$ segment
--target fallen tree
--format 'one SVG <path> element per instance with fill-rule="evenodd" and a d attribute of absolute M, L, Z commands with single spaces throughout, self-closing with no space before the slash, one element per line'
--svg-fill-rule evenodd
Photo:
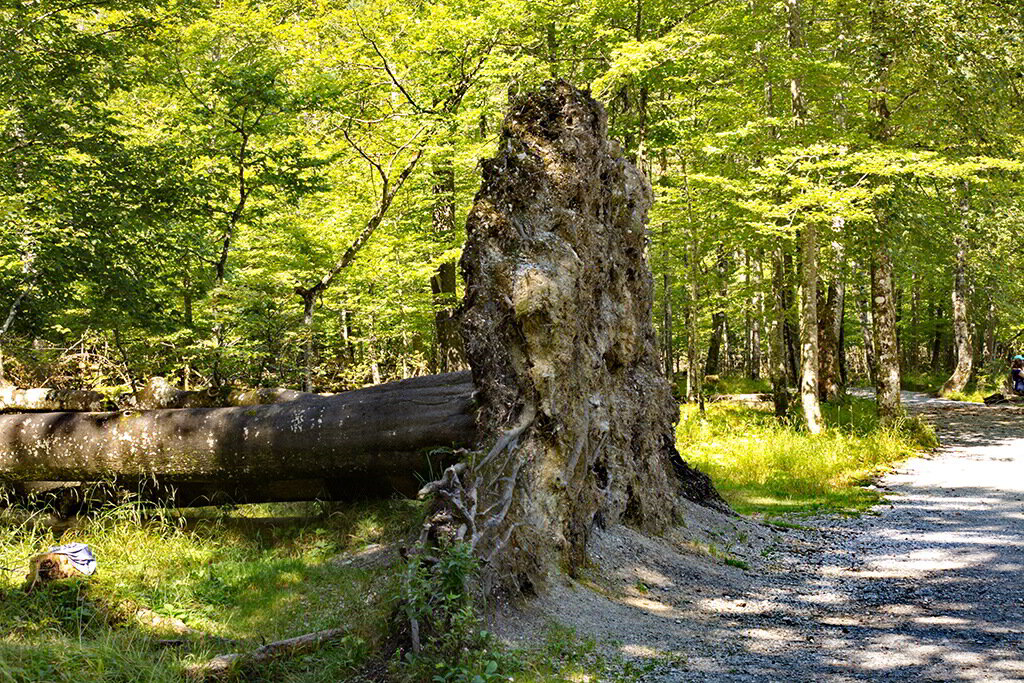
<path fill-rule="evenodd" d="M 314 492 L 342 498 L 384 494 L 396 491 L 411 492 L 442 463 L 430 463 L 424 456 L 432 450 L 456 448 L 475 443 L 474 386 L 469 372 L 432 376 L 296 402 L 260 406 L 95 413 L 48 413 L 0 416 L 0 478 L 16 482 L 59 481 L 136 483 L 145 480 L 180 491 L 179 496 L 199 495 L 261 499 L 291 499 Z"/>
<path fill-rule="evenodd" d="M 110 402 L 99 392 L 87 390 L 61 390 L 43 387 L 37 388 L 20 388 L 8 385 L 0 385 L 0 413 L 13 412 L 91 411 L 103 410 L 111 406 Z"/>
<path fill-rule="evenodd" d="M 173 386 L 163 377 L 155 376 L 150 379 L 137 395 L 134 407 L 140 410 L 171 409 L 178 408 L 207 408 L 232 406 L 236 407 L 273 404 L 305 399 L 322 398 L 317 394 L 279 388 L 219 389 L 213 388 L 202 390 L 184 390 Z"/>

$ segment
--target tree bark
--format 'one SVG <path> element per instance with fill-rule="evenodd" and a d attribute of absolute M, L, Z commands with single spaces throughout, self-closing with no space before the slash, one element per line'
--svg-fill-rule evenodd
<path fill-rule="evenodd" d="M 430 281 L 435 307 L 435 332 L 437 344 L 436 368 L 438 372 L 444 373 L 464 367 L 463 352 L 455 314 L 457 286 L 457 264 L 452 260 L 440 264 Z M 434 203 L 432 211 L 432 220 L 434 235 L 441 244 L 453 242 L 456 226 L 454 150 L 447 147 L 432 168 Z"/>
<path fill-rule="evenodd" d="M 875 355 L 877 365 L 875 383 L 878 414 L 884 424 L 890 424 L 903 415 L 900 396 L 901 380 L 896 331 L 896 319 L 892 278 L 892 263 L 888 248 L 882 244 L 877 244 L 874 252 L 871 272 L 872 284 Z"/>
<path fill-rule="evenodd" d="M 951 376 L 944 384 L 940 391 L 941 397 L 964 390 L 973 372 L 974 360 L 974 350 L 968 313 L 968 301 L 970 297 L 970 287 L 967 271 L 969 245 L 968 240 L 970 229 L 970 187 L 968 181 L 963 181 L 960 194 L 960 205 L 961 221 L 960 230 L 954 239 L 956 251 L 952 292 L 952 314 L 954 343 L 956 355 L 956 365 Z"/>
<path fill-rule="evenodd" d="M 11 386 L 0 386 L 0 412 L 40 412 L 63 411 L 95 411 L 104 409 L 109 402 L 98 392 L 87 390 L 60 390 L 49 388 L 34 388 L 24 389 Z"/>
<path fill-rule="evenodd" d="M 717 251 L 716 267 L 718 291 L 717 306 L 712 315 L 712 335 L 709 343 L 708 352 L 704 369 L 704 375 L 719 375 L 722 371 L 723 346 L 727 346 L 727 332 L 726 303 L 728 296 L 728 267 L 726 254 L 723 246 L 719 245 Z"/>
<path fill-rule="evenodd" d="M 785 278 L 783 248 L 779 246 L 773 251 L 772 266 L 772 303 L 771 352 L 771 374 L 775 415 L 781 419 L 788 415 L 789 401 L 786 361 L 785 327 L 786 323 L 786 310 L 783 297 Z"/>
<path fill-rule="evenodd" d="M 264 405 L 313 398 L 323 398 L 319 394 L 276 388 L 229 389 L 225 387 L 202 390 L 183 390 L 173 386 L 163 377 L 153 376 L 137 394 L 132 408 L 143 410 L 228 407 Z M 52 408 L 49 410 L 75 410 L 71 406 L 63 408 Z M 94 407 L 81 410 L 100 410 Z"/>
<path fill-rule="evenodd" d="M 820 292 L 819 305 L 820 393 L 823 400 L 833 402 L 841 397 L 843 390 L 840 362 L 840 343 L 839 334 L 842 323 L 841 316 L 841 285 L 838 277 L 832 277 Z"/>
<path fill-rule="evenodd" d="M 0 477 L 13 481 L 75 481 L 136 480 L 153 478 L 162 484 L 229 482 L 260 484 L 276 480 L 333 478 L 351 492 L 380 489 L 381 480 L 407 492 L 418 488 L 417 476 L 429 476 L 430 466 L 423 454 L 433 449 L 463 447 L 474 442 L 477 432 L 473 409 L 474 386 L 468 372 L 414 379 L 322 398 L 266 406 L 145 411 L 138 413 L 52 413 L 0 416 Z"/>
<path fill-rule="evenodd" d="M 969 286 L 967 278 L 967 246 L 966 237 L 958 236 L 955 242 L 957 252 L 954 270 L 952 293 L 952 302 L 954 341 L 957 360 L 956 366 L 950 378 L 945 382 L 940 391 L 940 396 L 947 396 L 952 393 L 963 391 L 973 373 L 974 351 L 967 309 L 969 294 Z"/>
<path fill-rule="evenodd" d="M 865 363 L 870 382 L 874 386 L 877 374 L 877 364 L 875 359 L 874 336 L 873 330 L 874 326 L 873 318 L 871 310 L 871 306 L 867 300 L 861 298 L 860 305 L 860 320 L 864 349 Z"/>
<path fill-rule="evenodd" d="M 706 476 L 689 467 L 674 448 L 674 425 L 680 415 L 657 355 L 652 317 L 654 283 L 646 257 L 646 216 L 653 197 L 649 181 L 608 139 L 607 118 L 601 105 L 565 81 L 550 82 L 513 104 L 503 126 L 498 158 L 482 162 L 483 181 L 467 223 L 467 241 L 461 262 L 467 288 L 462 316 L 463 337 L 481 399 L 479 418 L 488 453 L 469 470 L 451 467 L 432 489 L 445 493 L 436 501 L 455 523 L 438 528 L 446 537 L 466 539 L 485 563 L 484 582 L 517 591 L 542 589 L 559 570 L 575 575 L 587 565 L 587 543 L 596 526 L 627 522 L 652 532 L 672 524 L 674 515 L 684 514 L 683 498 L 727 510 Z"/>
<path fill-rule="evenodd" d="M 671 299 L 670 275 L 666 272 L 663 276 L 663 323 L 664 345 L 664 369 L 665 375 L 670 384 L 674 384 L 673 367 L 674 367 L 673 330 L 673 317 Z"/>
<path fill-rule="evenodd" d="M 761 376 L 762 355 L 761 350 L 761 326 L 764 315 L 764 301 L 761 278 L 762 273 L 761 256 L 759 253 L 752 271 L 748 269 L 748 277 L 753 288 L 752 305 L 752 312 L 750 317 L 749 334 L 749 361 L 748 374 L 751 380 L 759 380 Z"/>
<path fill-rule="evenodd" d="M 800 321 L 801 353 L 801 401 L 805 420 L 809 433 L 819 434 L 824 426 L 819 401 L 819 353 L 817 299 L 818 280 L 817 271 L 817 237 L 816 228 L 812 222 L 808 222 L 802 229 L 801 238 L 802 270 L 802 296 Z"/>
<path fill-rule="evenodd" d="M 795 284 L 795 267 L 792 254 L 787 250 L 783 250 L 784 277 L 782 284 L 782 300 L 785 313 L 783 328 L 788 379 L 795 386 L 799 384 L 800 376 L 799 351 L 799 332 L 794 327 L 792 316 L 796 302 L 794 290 Z"/>
<path fill-rule="evenodd" d="M 937 372 L 941 369 L 942 357 L 942 327 L 941 320 L 943 316 L 943 310 L 941 305 L 936 301 L 933 306 L 932 321 L 933 326 L 931 346 L 931 354 L 930 365 L 932 372 Z"/>

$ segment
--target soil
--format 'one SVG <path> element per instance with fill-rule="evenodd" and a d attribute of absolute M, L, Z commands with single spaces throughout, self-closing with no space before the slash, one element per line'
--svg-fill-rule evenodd
<path fill-rule="evenodd" d="M 692 505 L 685 517 L 687 524 L 655 539 L 620 525 L 595 533 L 589 546 L 591 564 L 578 580 L 566 580 L 522 611 L 500 615 L 494 626 L 510 641 L 530 640 L 551 620 L 595 636 L 623 656 L 653 663 L 643 680 L 664 683 L 689 681 L 1024 681 L 1024 587 L 1024 410 L 1017 407 L 995 407 L 941 400 L 907 392 L 903 397 L 910 410 L 935 423 L 944 447 L 930 456 L 911 459 L 875 484 L 887 492 L 887 501 L 872 514 L 854 518 L 831 516 L 797 520 L 802 528 L 772 527 Z"/>

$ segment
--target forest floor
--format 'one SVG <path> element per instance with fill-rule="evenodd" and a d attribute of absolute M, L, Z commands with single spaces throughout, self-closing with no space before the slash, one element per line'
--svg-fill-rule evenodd
<path fill-rule="evenodd" d="M 944 446 L 931 455 L 910 459 L 874 484 L 885 492 L 887 500 L 868 515 L 807 517 L 769 526 L 694 509 L 687 525 L 656 541 L 621 527 L 601 533 L 594 539 L 594 565 L 583 581 L 564 584 L 504 626 L 508 638 L 527 637 L 547 618 L 594 636 L 623 655 L 647 662 L 643 681 L 1020 681 L 1024 680 L 1024 504 L 1024 411 L 1018 408 L 993 408 L 904 392 L 909 409 L 935 425 Z"/>

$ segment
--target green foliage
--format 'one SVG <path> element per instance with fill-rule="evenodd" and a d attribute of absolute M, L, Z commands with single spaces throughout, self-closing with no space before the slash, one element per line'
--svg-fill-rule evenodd
<path fill-rule="evenodd" d="M 220 653 L 254 648 L 265 642 L 344 624 L 351 632 L 335 646 L 274 666 L 268 675 L 296 681 L 321 681 L 325 675 L 348 680 L 365 665 L 374 646 L 383 639 L 388 607 L 383 599 L 392 580 L 387 566 L 369 570 L 330 562 L 339 553 L 359 550 L 369 543 L 389 543 L 406 537 L 418 524 L 423 511 L 414 503 L 396 501 L 369 505 L 332 505 L 276 504 L 221 510 L 203 509 L 180 512 L 125 505 L 103 510 L 69 525 L 50 526 L 39 513 L 9 507 L 0 514 L 0 566 L 12 569 L 0 575 L 0 679 L 16 681 L 94 681 L 180 680 L 184 664 Z M 89 543 L 98 557 L 98 572 L 87 580 L 59 583 L 27 594 L 20 588 L 28 557 L 51 545 L 73 541 Z M 135 618 L 135 612 L 144 607 L 163 617 L 173 617 L 214 638 L 183 636 Z M 185 639 L 183 648 L 160 647 L 158 639 Z"/>
<path fill-rule="evenodd" d="M 418 639 L 421 649 L 408 649 L 397 653 L 394 669 L 401 680 L 443 683 L 485 683 L 504 679 L 503 671 L 510 663 L 499 650 L 493 635 L 483 629 L 471 590 L 471 582 L 476 574 L 478 562 L 467 543 L 457 543 L 442 549 L 437 558 L 426 559 L 416 554 L 406 562 L 401 582 L 401 592 L 399 596 L 402 629 L 415 627 L 408 637 Z"/>

